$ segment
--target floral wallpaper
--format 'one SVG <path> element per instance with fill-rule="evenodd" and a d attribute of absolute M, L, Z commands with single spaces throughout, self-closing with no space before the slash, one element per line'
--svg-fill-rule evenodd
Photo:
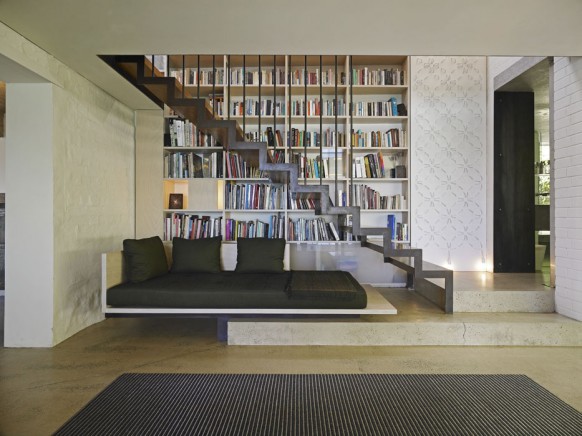
<path fill-rule="evenodd" d="M 422 248 L 425 260 L 445 266 L 452 266 L 455 271 L 476 270 L 485 262 L 486 246 L 486 57 L 441 57 L 411 57 L 411 176 L 412 246 Z"/>

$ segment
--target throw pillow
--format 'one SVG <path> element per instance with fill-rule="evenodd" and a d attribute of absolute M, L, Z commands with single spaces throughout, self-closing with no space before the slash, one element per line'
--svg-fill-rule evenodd
<path fill-rule="evenodd" d="M 220 261 L 221 237 L 195 239 L 173 238 L 173 244 L 172 253 L 173 261 L 171 271 L 173 273 L 189 273 L 204 272 L 215 273 L 220 272 Z"/>
<path fill-rule="evenodd" d="M 284 273 L 284 268 L 283 262 L 285 247 L 285 239 L 253 238 L 237 238 L 237 263 L 235 271 L 242 273 Z"/>
<path fill-rule="evenodd" d="M 128 279 L 132 282 L 137 283 L 168 273 L 168 266 L 163 244 L 159 236 L 140 239 L 127 239 L 123 241 L 124 256 L 126 261 Z"/>

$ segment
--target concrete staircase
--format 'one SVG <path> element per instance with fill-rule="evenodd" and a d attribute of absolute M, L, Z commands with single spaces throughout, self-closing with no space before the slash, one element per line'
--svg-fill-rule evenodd
<path fill-rule="evenodd" d="M 297 164 L 271 162 L 267 142 L 248 142 L 244 140 L 244 135 L 236 121 L 220 119 L 214 115 L 212 107 L 206 99 L 199 99 L 192 95 L 174 77 L 164 77 L 145 56 L 125 55 L 115 56 L 102 56 L 102 59 L 148 96 L 161 107 L 165 104 L 182 117 L 189 120 L 201 130 L 213 135 L 226 150 L 258 154 L 259 169 L 268 173 L 271 180 L 288 184 L 291 195 L 309 195 L 316 200 L 315 215 L 333 215 L 339 218 L 351 216 L 351 225 L 339 228 L 359 238 L 362 246 L 380 253 L 385 261 L 407 272 L 407 287 L 415 290 L 443 309 L 447 313 L 453 313 L 453 272 L 422 260 L 422 249 L 405 247 L 403 243 L 393 243 L 390 231 L 387 227 L 361 227 L 360 207 L 337 207 L 332 204 L 329 186 L 324 184 L 316 185 L 301 185 L 298 180 L 299 168 Z M 444 283 L 436 288 L 419 286 L 427 278 L 436 279 L 443 279 Z M 371 236 L 382 239 L 382 245 L 368 241 Z"/>

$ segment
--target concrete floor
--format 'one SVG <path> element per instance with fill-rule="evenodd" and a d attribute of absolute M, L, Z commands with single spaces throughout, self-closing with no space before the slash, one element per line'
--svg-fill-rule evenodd
<path fill-rule="evenodd" d="M 579 381 L 582 377 L 582 348 L 502 347 L 230 347 L 215 340 L 215 321 L 211 319 L 177 319 L 149 318 L 127 319 L 113 318 L 90 327 L 52 349 L 0 349 L 0 435 L 37 435 L 50 434 L 119 375 L 128 372 L 231 373 L 514 373 L 525 374 L 582 412 L 582 392 Z"/>

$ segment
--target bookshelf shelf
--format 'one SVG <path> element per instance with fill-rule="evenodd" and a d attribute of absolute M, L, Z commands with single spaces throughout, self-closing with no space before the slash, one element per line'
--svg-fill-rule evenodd
<path fill-rule="evenodd" d="M 355 84 L 351 87 L 355 93 L 362 94 L 388 94 L 392 93 L 395 94 L 399 94 L 408 90 L 408 85 L 359 85 Z"/>
<path fill-rule="evenodd" d="M 326 173 L 327 177 L 302 177 L 305 173 L 300 169 L 298 181 L 303 185 L 328 184 L 333 204 L 359 205 L 357 189 L 367 188 L 375 197 L 373 204 L 383 206 L 378 209 L 361 209 L 361 223 L 363 227 L 387 226 L 387 215 L 394 215 L 397 224 L 409 226 L 411 218 L 407 204 L 410 192 L 410 165 L 408 116 L 364 116 L 350 115 L 350 106 L 362 113 L 394 114 L 402 103 L 409 112 L 409 59 L 405 56 L 364 56 L 266 55 L 192 56 L 173 56 L 169 63 L 170 75 L 186 83 L 185 88 L 190 95 L 210 99 L 214 91 L 216 112 L 222 118 L 236 121 L 249 141 L 268 142 L 272 161 L 291 163 L 303 160 L 303 168 L 309 168 L 308 174 Z M 288 200 L 287 186 L 283 185 L 283 201 L 268 204 L 286 207 L 275 209 L 233 209 L 234 185 L 260 185 L 261 190 L 268 184 L 281 186 L 265 177 L 225 177 L 232 174 L 258 175 L 257 158 L 251 152 L 239 151 L 230 154 L 211 139 L 204 137 L 204 144 L 213 146 L 163 147 L 162 154 L 167 161 L 174 155 L 191 153 L 200 156 L 206 165 L 210 159 L 222 168 L 212 167 L 215 178 L 163 178 L 164 190 L 164 230 L 173 230 L 167 221 L 173 217 L 184 215 L 210 217 L 213 231 L 219 230 L 225 242 L 234 244 L 233 227 L 254 222 L 256 226 L 277 223 L 286 239 L 292 244 L 354 244 L 358 241 L 291 241 L 293 235 L 290 226 L 297 222 L 334 222 L 337 230 L 344 229 L 333 215 L 315 215 L 315 209 L 293 209 L 290 204 L 313 207 L 313 198 L 307 195 Z M 167 209 L 169 193 L 183 193 L 185 209 Z M 211 80 L 214 61 L 218 84 L 194 84 L 199 70 L 203 81 Z M 233 115 L 233 109 L 249 111 L 255 114 L 259 111 L 277 111 L 277 115 Z M 251 171 L 233 171 L 233 158 Z M 197 144 L 195 132 L 179 144 Z M 380 175 L 382 167 L 387 177 L 356 177 L 356 167 L 359 175 Z M 325 115 L 295 115 L 296 110 L 313 114 L 321 110 Z M 338 115 L 328 115 L 334 108 L 334 99 L 338 102 Z M 304 140 L 309 143 L 309 147 L 297 146 Z M 390 178 L 391 173 L 409 177 Z M 260 68 L 263 83 L 258 86 Z M 196 174 L 191 172 L 177 173 L 166 174 Z M 337 77 L 334 71 L 337 58 Z M 393 241 L 402 245 L 407 241 Z M 319 148 L 320 141 L 326 146 Z M 383 146 L 361 146 L 371 144 Z M 328 146 L 335 142 L 338 146 Z"/>

